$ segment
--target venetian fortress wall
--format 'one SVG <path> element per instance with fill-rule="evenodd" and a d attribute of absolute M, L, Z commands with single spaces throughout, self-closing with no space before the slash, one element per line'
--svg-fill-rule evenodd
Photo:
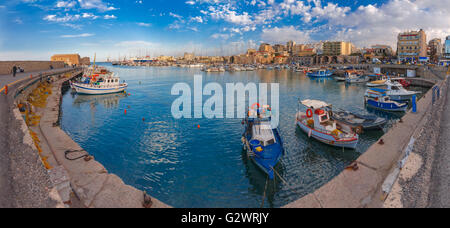
<path fill-rule="evenodd" d="M 0 75 L 11 74 L 12 72 L 12 68 L 14 65 L 21 68 L 25 70 L 25 72 L 32 72 L 46 70 L 50 69 L 50 65 L 51 66 L 55 69 L 60 68 L 64 68 L 64 62 L 60 61 L 0 61 Z"/>

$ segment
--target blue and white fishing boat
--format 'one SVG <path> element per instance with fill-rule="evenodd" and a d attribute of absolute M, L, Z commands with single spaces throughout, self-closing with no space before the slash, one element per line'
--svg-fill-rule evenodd
<path fill-rule="evenodd" d="M 408 108 L 408 104 L 406 103 L 400 103 L 396 101 L 391 100 L 391 99 L 387 94 L 388 90 L 375 88 L 371 88 L 366 91 L 365 98 L 365 104 L 370 107 L 372 108 L 379 109 L 384 111 L 401 112 L 405 112 Z"/>
<path fill-rule="evenodd" d="M 250 110 L 247 116 L 243 122 L 245 126 L 245 131 L 242 138 L 243 146 L 246 151 L 248 156 L 260 169 L 266 173 L 271 180 L 274 179 L 274 174 L 276 174 L 275 167 L 279 162 L 281 158 L 284 154 L 284 150 L 282 140 L 279 134 L 278 129 L 271 126 L 271 111 L 269 106 L 264 106 L 264 107 Z"/>
<path fill-rule="evenodd" d="M 99 95 L 117 93 L 124 92 L 128 85 L 127 83 L 120 83 L 120 78 L 115 76 L 113 73 L 102 67 L 94 67 L 87 70 L 84 74 L 83 79 L 79 82 L 71 82 L 71 86 L 78 94 L 95 95 Z"/>
<path fill-rule="evenodd" d="M 321 69 L 319 70 L 307 73 L 307 76 L 314 78 L 320 78 L 327 77 L 331 77 L 333 73 L 332 71 L 324 69 Z"/>

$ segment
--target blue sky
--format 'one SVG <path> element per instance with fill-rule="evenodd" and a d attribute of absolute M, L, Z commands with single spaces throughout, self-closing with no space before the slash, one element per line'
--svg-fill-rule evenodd
<path fill-rule="evenodd" d="M 93 57 L 96 52 L 100 61 L 110 57 L 115 60 L 119 56 L 144 55 L 179 55 L 186 51 L 193 51 L 199 55 L 227 55 L 241 52 L 250 47 L 257 47 L 261 42 L 282 43 L 291 40 L 301 43 L 310 43 L 322 40 L 345 40 L 354 42 L 358 47 L 365 47 L 375 44 L 389 44 L 395 48 L 396 35 L 401 31 L 423 28 L 428 32 L 428 39 L 450 35 L 450 0 L 249 0 L 240 1 L 230 0 L 102 0 L 0 0 L 0 60 L 47 60 L 54 53 L 78 53 L 82 56 Z"/>

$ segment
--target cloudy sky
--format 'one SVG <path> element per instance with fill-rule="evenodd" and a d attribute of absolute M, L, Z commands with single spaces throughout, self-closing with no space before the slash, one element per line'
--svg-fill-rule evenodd
<path fill-rule="evenodd" d="M 198 55 L 230 55 L 258 45 L 262 42 L 281 43 L 291 40 L 301 43 L 310 43 L 322 40 L 344 40 L 353 42 L 359 47 L 367 47 L 374 44 L 388 44 L 394 47 L 397 34 L 401 31 L 410 30 L 425 29 L 429 39 L 438 37 L 443 39 L 450 34 L 450 0 L 266 0 L 78 0 L 0 0 L 0 60 L 48 60 L 51 55 L 57 53 L 78 53 L 82 56 L 93 57 L 95 52 L 100 62 L 108 57 L 113 58 L 135 55 L 179 55 L 186 51 L 193 51 Z"/>

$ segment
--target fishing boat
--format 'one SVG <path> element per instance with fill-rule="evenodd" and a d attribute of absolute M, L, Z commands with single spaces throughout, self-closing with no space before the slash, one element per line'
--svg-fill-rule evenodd
<path fill-rule="evenodd" d="M 271 125 L 271 110 L 269 106 L 258 107 L 252 107 L 243 122 L 245 126 L 245 131 L 242 138 L 243 146 L 246 151 L 248 156 L 260 169 L 266 173 L 271 180 L 274 179 L 274 174 L 276 174 L 275 167 L 278 163 L 284 154 L 284 150 L 282 141 L 277 128 L 273 128 Z"/>
<path fill-rule="evenodd" d="M 346 81 L 346 77 L 344 76 L 335 76 L 334 79 L 339 82 L 343 82 Z"/>
<path fill-rule="evenodd" d="M 354 70 L 349 70 L 345 72 L 346 80 L 346 82 L 350 84 L 357 83 L 364 83 L 369 81 L 369 78 L 367 76 L 363 75 L 358 72 Z"/>
<path fill-rule="evenodd" d="M 421 93 L 422 92 L 412 91 L 407 90 L 398 82 L 396 82 L 391 80 L 387 80 L 385 84 L 386 84 L 387 88 L 386 94 L 393 100 L 398 101 L 407 101 L 412 99 L 413 95 L 416 95 Z"/>
<path fill-rule="evenodd" d="M 322 69 L 312 72 L 307 73 L 307 76 L 314 78 L 327 77 L 331 77 L 333 73 L 332 71 L 324 69 Z"/>
<path fill-rule="evenodd" d="M 78 94 L 97 95 L 117 93 L 124 92 L 128 85 L 127 83 L 120 83 L 120 78 L 116 76 L 113 72 L 108 71 L 105 67 L 99 67 L 94 65 L 92 68 L 88 68 L 85 72 L 83 77 L 81 81 L 77 82 L 71 82 L 71 86 Z"/>
<path fill-rule="evenodd" d="M 354 132 L 351 126 L 341 122 L 334 120 L 330 118 L 330 111 L 331 105 L 328 104 L 322 101 L 314 100 L 306 100 L 299 102 L 308 108 L 306 113 L 299 111 L 296 115 L 296 124 L 309 136 L 323 143 L 333 146 L 338 147 L 355 149 L 359 141 L 359 135 Z"/>
<path fill-rule="evenodd" d="M 406 103 L 402 103 L 392 100 L 387 94 L 388 90 L 375 88 L 371 88 L 366 91 L 365 98 L 365 104 L 369 107 L 382 110 L 385 111 L 400 112 L 404 112 L 408 109 L 408 104 Z"/>
<path fill-rule="evenodd" d="M 376 75 L 369 75 L 370 80 L 369 81 L 366 85 L 369 87 L 378 87 L 385 86 L 386 83 L 388 78 L 386 76 L 378 74 L 374 74 Z"/>
<path fill-rule="evenodd" d="M 357 134 L 361 134 L 364 130 L 369 130 L 380 129 L 387 123 L 387 119 L 379 117 L 375 115 L 364 115 L 344 110 L 338 109 L 337 110 L 333 110 L 332 113 L 331 118 L 335 120 L 339 121 L 351 126 L 353 129 Z"/>

